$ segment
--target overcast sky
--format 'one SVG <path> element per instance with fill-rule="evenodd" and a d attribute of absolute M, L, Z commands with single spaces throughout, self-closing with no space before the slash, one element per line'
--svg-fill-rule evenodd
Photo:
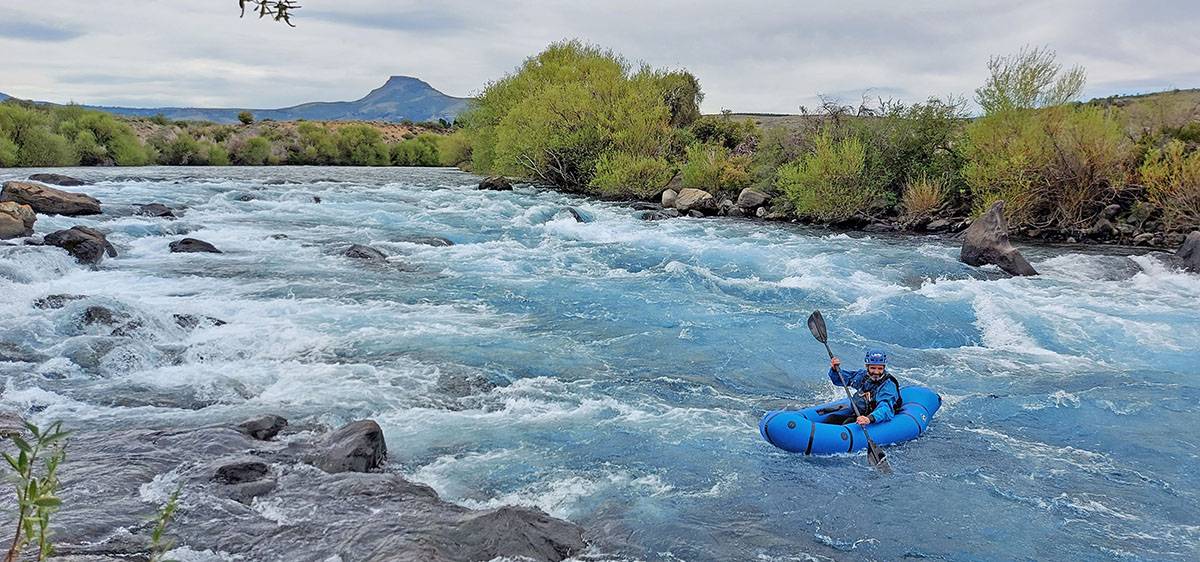
<path fill-rule="evenodd" d="M 856 103 L 864 94 L 912 101 L 957 93 L 969 97 L 985 77 L 988 56 L 1018 51 L 1023 45 L 1047 45 L 1057 50 L 1061 63 L 1086 66 L 1089 79 L 1085 97 L 1200 86 L 1200 9 L 1194 0 L 1152 1 L 846 1 L 837 2 L 698 0 L 511 1 L 302 0 L 292 28 L 272 22 L 238 18 L 237 0 L 2 0 L 0 7 L 0 91 L 18 97 L 59 102 L 139 106 L 281 107 L 303 102 L 357 99 L 392 75 L 415 75 L 450 95 L 472 95 L 553 41 L 573 37 L 614 49 L 630 59 L 660 67 L 689 69 L 699 77 L 706 95 L 703 109 L 795 113 L 802 104 L 812 107 L 821 93 Z"/>

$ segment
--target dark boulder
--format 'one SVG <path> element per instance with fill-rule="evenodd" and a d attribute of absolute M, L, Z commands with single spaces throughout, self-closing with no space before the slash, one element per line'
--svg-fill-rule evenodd
<path fill-rule="evenodd" d="M 64 175 L 51 173 L 38 173 L 29 176 L 28 180 L 36 181 L 48 184 L 63 186 L 78 186 L 87 185 L 87 182 L 76 178 Z"/>
<path fill-rule="evenodd" d="M 269 467 L 266 463 L 254 458 L 242 459 L 222 465 L 216 470 L 212 480 L 224 484 L 239 484 L 259 480 L 266 477 L 269 473 Z"/>
<path fill-rule="evenodd" d="M 568 207 L 563 210 L 570 214 L 575 221 L 581 223 L 586 223 L 591 222 L 591 218 L 574 208 Z"/>
<path fill-rule="evenodd" d="M 84 295 L 64 294 L 54 294 L 34 300 L 33 304 L 34 308 L 43 309 L 62 309 L 69 301 L 81 300 L 88 297 Z"/>
<path fill-rule="evenodd" d="M 236 425 L 238 431 L 255 439 L 265 441 L 270 440 L 280 433 L 288 424 L 287 420 L 279 415 L 267 414 L 242 421 Z"/>
<path fill-rule="evenodd" d="M 0 201 L 10 201 L 30 206 L 34 212 L 42 214 L 53 215 L 76 216 L 101 214 L 101 210 L 99 201 L 85 194 L 63 191 L 39 184 L 20 181 L 9 181 L 4 183 L 3 187 L 0 191 Z"/>
<path fill-rule="evenodd" d="M 218 248 L 207 242 L 192 238 L 186 238 L 169 243 L 170 252 L 175 253 L 222 253 Z"/>
<path fill-rule="evenodd" d="M 448 373 L 439 377 L 437 381 L 437 389 L 445 394 L 458 398 L 489 392 L 498 386 L 482 374 L 452 374 Z"/>
<path fill-rule="evenodd" d="M 33 227 L 36 221 L 36 215 L 30 206 L 20 203 L 9 201 L 0 202 L 0 239 L 6 239 L 29 236 L 33 234 Z"/>
<path fill-rule="evenodd" d="M 535 560 L 561 560 L 580 554 L 586 546 L 580 528 L 550 517 L 540 510 L 513 506 L 504 506 L 489 512 L 469 514 L 455 531 L 456 541 L 464 560 L 491 560 L 509 553 L 520 553 L 521 558 L 531 558 Z"/>
<path fill-rule="evenodd" d="M 176 215 L 172 209 L 160 203 L 151 203 L 147 204 L 139 205 L 138 210 L 136 211 L 136 215 L 145 216 L 167 218 L 176 218 Z"/>
<path fill-rule="evenodd" d="M 172 318 L 179 327 L 189 330 L 194 329 L 202 325 L 211 326 L 221 326 L 227 324 L 225 321 L 211 316 L 201 316 L 189 314 L 173 314 Z"/>
<path fill-rule="evenodd" d="M 99 325 L 110 326 L 116 324 L 118 320 L 117 315 L 110 309 L 103 306 L 89 306 L 84 312 L 80 320 L 81 324 L 86 326 Z"/>
<path fill-rule="evenodd" d="M 452 241 L 446 238 L 437 236 L 408 236 L 399 238 L 398 241 L 416 244 L 440 247 L 445 247 L 455 245 Z"/>
<path fill-rule="evenodd" d="M 885 222 L 874 222 L 862 228 L 862 232 L 873 233 L 879 233 L 894 232 L 898 230 L 897 226 L 893 224 Z"/>
<path fill-rule="evenodd" d="M 929 232 L 940 232 L 948 230 L 953 226 L 950 220 L 942 218 L 933 220 L 924 226 L 924 229 Z"/>
<path fill-rule="evenodd" d="M 382 251 L 367 245 L 354 244 L 342 252 L 343 256 L 356 259 L 373 260 L 385 260 L 387 256 Z"/>
<path fill-rule="evenodd" d="M 637 210 L 661 210 L 664 208 L 662 205 L 650 202 L 645 202 L 637 201 L 629 204 L 630 208 Z"/>
<path fill-rule="evenodd" d="M 960 255 L 960 261 L 973 266 L 980 266 L 988 264 L 995 264 L 1005 271 L 1013 275 L 1023 276 L 1036 275 L 1036 271 L 1016 248 L 1010 244 L 1007 232 L 1007 222 L 1004 216 L 1004 201 L 997 201 L 982 215 L 974 221 L 964 234 L 964 240 Z"/>
<path fill-rule="evenodd" d="M 703 218 L 707 216 L 705 213 L 699 210 L 694 209 L 687 212 L 687 216 L 693 218 Z"/>
<path fill-rule="evenodd" d="M 382 430 L 374 420 L 362 420 L 350 423 L 336 430 L 325 439 L 308 458 L 309 463 L 329 473 L 356 472 L 371 472 L 381 467 L 386 462 L 387 449 Z"/>
<path fill-rule="evenodd" d="M 648 221 L 665 220 L 673 217 L 663 211 L 643 211 L 638 216 L 639 219 Z"/>
<path fill-rule="evenodd" d="M 1182 260 L 1183 267 L 1188 270 L 1196 273 L 1200 273 L 1200 231 L 1192 231 L 1186 238 L 1176 254 L 1177 257 Z"/>
<path fill-rule="evenodd" d="M 112 244 L 108 242 L 104 234 L 92 228 L 81 226 L 74 226 L 69 229 L 57 231 L 46 235 L 44 240 L 45 244 L 62 248 L 75 257 L 79 263 L 96 265 L 100 263 L 106 255 L 110 257 L 116 257 L 117 253 Z"/>
<path fill-rule="evenodd" d="M 504 177 L 496 176 L 492 176 L 486 178 L 480 182 L 477 188 L 481 190 L 504 191 L 511 191 L 513 188 L 512 184 Z"/>

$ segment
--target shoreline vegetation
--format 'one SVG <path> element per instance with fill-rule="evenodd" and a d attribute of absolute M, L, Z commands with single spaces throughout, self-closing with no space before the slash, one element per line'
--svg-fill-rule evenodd
<path fill-rule="evenodd" d="M 633 64 L 611 51 L 574 40 L 554 43 L 502 79 L 487 84 L 470 109 L 453 123 L 255 122 L 253 115 L 243 114 L 239 125 L 118 117 L 73 106 L 45 107 L 15 100 L 0 103 L 0 167 L 96 165 L 285 165 L 454 166 L 482 175 L 506 177 L 564 191 L 609 199 L 662 202 L 664 209 L 646 218 L 679 216 L 746 216 L 876 232 L 957 233 L 997 200 L 1005 200 L 1010 231 L 1021 238 L 1060 243 L 1104 243 L 1168 248 L 1178 246 L 1200 223 L 1200 97 L 1186 92 L 1076 102 L 1087 77 L 1082 67 L 1063 68 L 1049 48 L 1029 48 L 988 61 L 989 77 L 973 96 L 983 114 L 970 116 L 965 97 L 933 98 L 914 104 L 882 99 L 853 106 L 830 100 L 797 116 L 700 114 L 700 80 L 685 70 L 666 71 Z"/>

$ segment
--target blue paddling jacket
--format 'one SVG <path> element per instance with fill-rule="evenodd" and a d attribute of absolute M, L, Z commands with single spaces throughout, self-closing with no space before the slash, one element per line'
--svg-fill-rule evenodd
<path fill-rule="evenodd" d="M 877 382 L 872 380 L 865 369 L 861 369 L 853 371 L 842 370 L 841 375 L 846 379 L 846 385 L 858 391 L 853 398 L 861 412 L 871 411 L 867 415 L 873 423 L 885 422 L 893 417 L 899 398 L 899 390 L 898 383 L 894 377 L 887 373 Z M 829 376 L 834 385 L 842 386 L 842 381 L 837 371 L 830 369 Z"/>

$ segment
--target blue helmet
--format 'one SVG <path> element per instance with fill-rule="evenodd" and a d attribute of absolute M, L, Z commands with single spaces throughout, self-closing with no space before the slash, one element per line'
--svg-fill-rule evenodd
<path fill-rule="evenodd" d="M 887 361 L 887 355 L 884 351 L 878 350 L 870 350 L 866 353 L 864 361 L 866 365 L 886 365 Z"/>

